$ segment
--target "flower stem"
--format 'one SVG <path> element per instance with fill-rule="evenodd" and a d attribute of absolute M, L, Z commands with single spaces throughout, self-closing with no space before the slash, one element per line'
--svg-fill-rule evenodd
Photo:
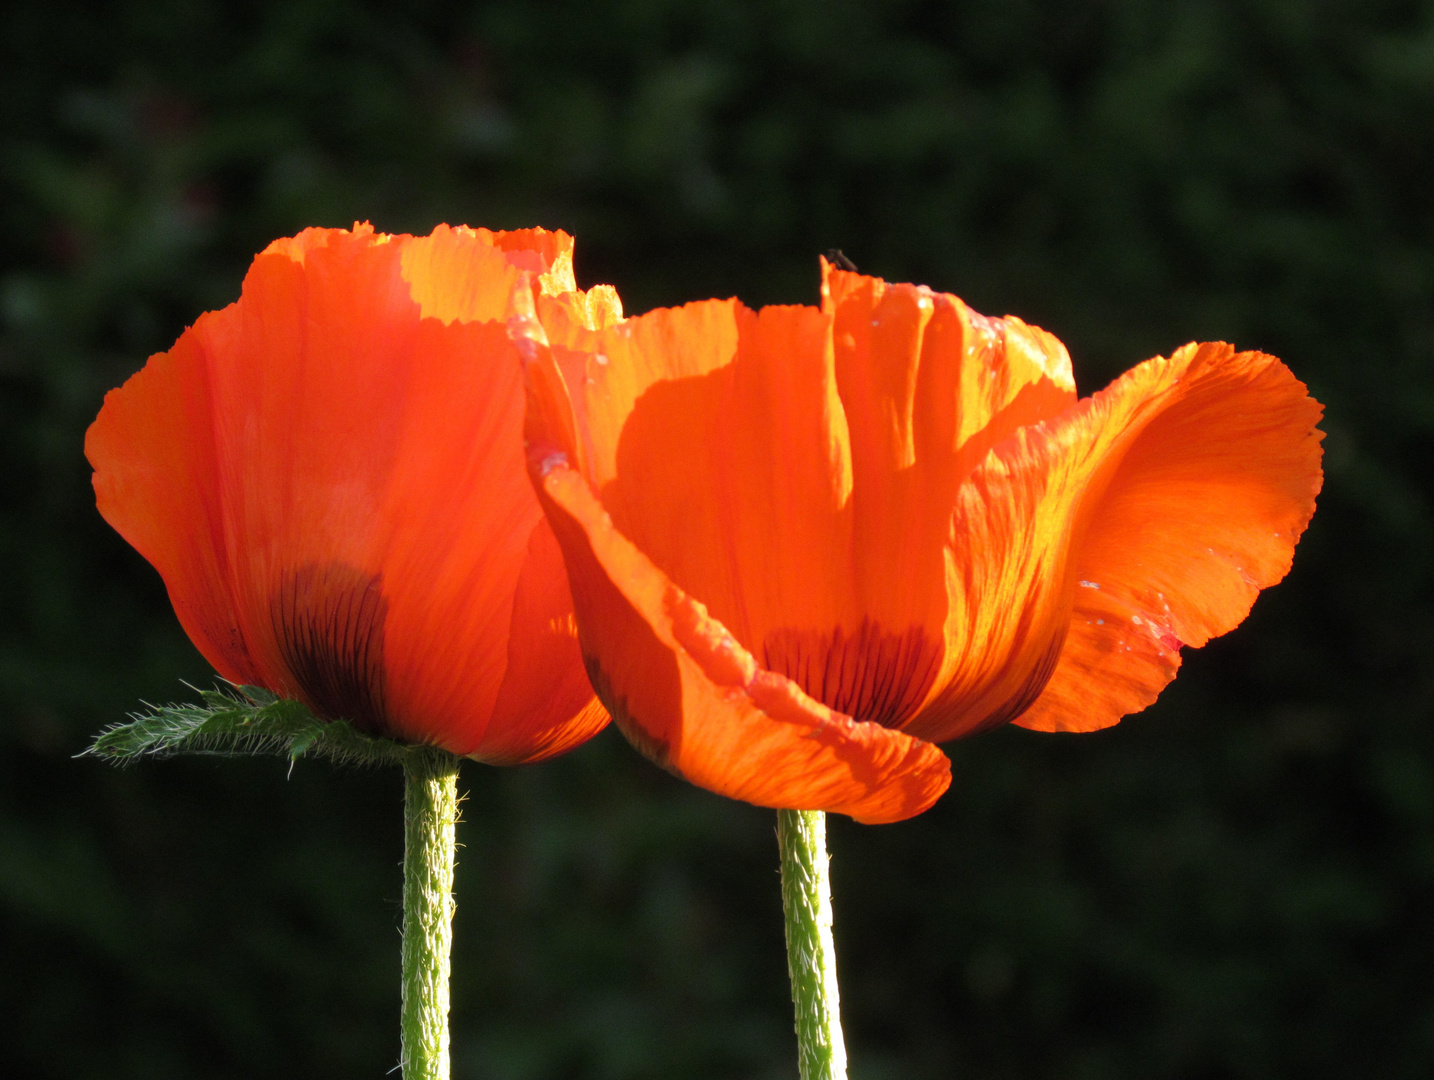
<path fill-rule="evenodd" d="M 451 935 L 454 906 L 452 891 L 455 857 L 458 757 L 437 748 L 413 748 L 404 758 L 405 788 L 405 836 L 402 950 L 401 1063 L 403 1080 L 449 1080 L 449 1034 L 448 1029 Z"/>
<path fill-rule="evenodd" d="M 782 894 L 785 919 L 789 974 L 792 988 L 801 1080 L 846 1080 L 846 1053 L 841 1029 L 830 894 L 829 860 L 826 848 L 825 814 L 820 811 L 778 810 L 778 824 Z"/>

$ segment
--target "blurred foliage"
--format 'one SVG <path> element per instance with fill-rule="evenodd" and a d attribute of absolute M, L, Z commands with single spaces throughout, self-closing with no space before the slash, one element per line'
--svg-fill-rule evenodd
<path fill-rule="evenodd" d="M 838 246 L 867 271 L 959 292 L 981 311 L 1018 313 L 1067 341 L 1087 392 L 1131 363 L 1192 338 L 1224 338 L 1284 356 L 1328 406 L 1328 487 L 1292 573 L 1238 632 L 1195 653 L 1158 706 L 1106 733 L 1069 739 L 1009 729 L 953 746 L 954 788 L 932 812 L 899 827 L 832 826 L 844 1002 L 855 1079 L 1425 1077 L 1434 1072 L 1434 631 L 1430 590 L 1434 439 L 1434 0 L 516 0 L 386 3 L 21 0 L 0 10 L 0 910 L 0 1012 L 7 1072 L 37 1078 L 379 1076 L 397 1060 L 399 776 L 266 761 L 171 760 L 119 771 L 71 755 L 142 700 L 169 700 L 210 676 L 177 627 L 157 577 L 94 513 L 80 443 L 102 397 L 202 311 L 232 301 L 253 251 L 310 223 L 427 232 L 436 221 L 563 227 L 579 236 L 579 276 L 617 284 L 632 311 L 709 295 L 814 302 L 817 252 Z M 467 770 L 453 1015 L 456 1080 L 794 1076 L 770 814 L 680 786 L 608 734 L 560 761 L 520 770 Z"/>

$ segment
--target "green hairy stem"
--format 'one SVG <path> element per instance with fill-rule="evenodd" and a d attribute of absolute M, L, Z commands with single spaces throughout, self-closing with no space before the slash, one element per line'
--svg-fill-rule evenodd
<path fill-rule="evenodd" d="M 820 811 L 778 810 L 778 838 L 781 861 L 781 883 L 786 932 L 789 974 L 792 988 L 801 1080 L 846 1080 L 846 1053 L 841 1029 L 830 894 L 829 861 L 826 845 L 825 814 Z"/>
<path fill-rule="evenodd" d="M 458 757 L 438 749 L 414 750 L 404 759 L 405 787 L 405 837 L 402 950 L 401 1059 L 403 1080 L 449 1080 L 449 1034 L 448 1030 L 451 934 L 454 903 L 452 892 L 455 857 Z"/>

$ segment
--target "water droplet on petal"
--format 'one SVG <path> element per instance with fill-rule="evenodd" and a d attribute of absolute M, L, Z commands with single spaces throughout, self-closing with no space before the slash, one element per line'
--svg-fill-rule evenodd
<path fill-rule="evenodd" d="M 539 477 L 545 477 L 556 468 L 569 467 L 569 461 L 567 455 L 560 451 L 555 451 L 543 457 L 538 466 Z"/>

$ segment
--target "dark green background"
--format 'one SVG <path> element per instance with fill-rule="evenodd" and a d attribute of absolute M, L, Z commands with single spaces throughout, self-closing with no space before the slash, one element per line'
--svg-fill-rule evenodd
<path fill-rule="evenodd" d="M 1434 428 L 1434 3 L 1385 0 L 971 0 L 513 0 L 487 4 L 25 0 L 0 13 L 0 1055 L 7 1076 L 46 1078 L 380 1078 L 396 1061 L 399 778 L 268 760 L 172 760 L 121 771 L 71 756 L 140 700 L 170 701 L 211 676 L 178 629 L 157 576 L 95 514 L 80 442 L 103 396 L 203 311 L 229 303 L 255 250 L 310 223 L 427 232 L 435 222 L 561 227 L 577 234 L 579 280 L 615 282 L 631 310 L 734 292 L 749 302 L 816 302 L 816 252 L 839 245 L 866 271 L 957 292 L 983 312 L 1020 314 L 1068 342 L 1085 393 L 1135 362 L 1191 339 L 1222 338 L 1282 355 L 1328 407 L 1327 486 L 1292 573 L 1237 632 L 1195 653 L 1156 707 L 1101 735 L 1058 738 L 1009 729 L 950 747 L 956 781 L 935 810 L 897 827 L 832 826 L 838 933 L 853 1079 L 1402 1077 L 1434 1076 L 1434 624 L 1430 593 Z M 681 786 L 609 733 L 559 762 L 517 770 L 466 769 L 453 1015 L 455 1080 L 794 1077 L 771 814 Z"/>

